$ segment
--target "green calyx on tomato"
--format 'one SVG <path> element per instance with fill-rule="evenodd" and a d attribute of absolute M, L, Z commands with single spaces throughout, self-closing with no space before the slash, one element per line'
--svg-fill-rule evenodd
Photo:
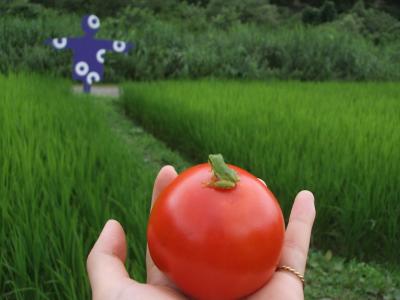
<path fill-rule="evenodd" d="M 221 154 L 210 154 L 208 160 L 212 168 L 213 176 L 212 180 L 208 184 L 208 186 L 216 188 L 227 189 L 231 189 L 235 187 L 237 183 L 240 179 L 237 173 L 226 164 Z"/>

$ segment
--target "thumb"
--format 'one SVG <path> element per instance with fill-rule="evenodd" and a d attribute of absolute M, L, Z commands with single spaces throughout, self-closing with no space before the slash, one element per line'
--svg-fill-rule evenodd
<path fill-rule="evenodd" d="M 125 234 L 121 225 L 116 220 L 109 220 L 105 225 L 98 239 L 92 249 L 87 260 L 87 269 L 92 290 L 93 296 L 98 295 L 104 295 L 114 287 L 129 277 L 124 265 L 127 253 L 126 248 L 126 243 Z"/>

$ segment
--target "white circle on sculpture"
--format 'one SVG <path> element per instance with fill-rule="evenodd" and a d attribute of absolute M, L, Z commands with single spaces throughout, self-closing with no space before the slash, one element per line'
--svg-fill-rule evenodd
<path fill-rule="evenodd" d="M 91 72 L 87 75 L 86 80 L 87 84 L 92 85 L 93 81 L 95 82 L 99 82 L 100 80 L 100 75 L 96 72 L 93 71 Z"/>
<path fill-rule="evenodd" d="M 122 41 L 114 41 L 113 44 L 113 50 L 117 52 L 122 52 L 124 51 L 126 47 L 126 43 Z"/>
<path fill-rule="evenodd" d="M 89 66 L 86 62 L 82 61 L 79 61 L 75 66 L 75 71 L 77 75 L 81 76 L 85 76 L 89 71 Z"/>
<path fill-rule="evenodd" d="M 58 49 L 62 49 L 66 47 L 67 43 L 67 38 L 63 37 L 65 38 L 55 38 L 52 40 L 53 44 L 54 47 Z"/>
<path fill-rule="evenodd" d="M 98 29 L 100 26 L 100 21 L 98 17 L 94 15 L 90 15 L 88 18 L 88 24 L 91 29 Z"/>
<path fill-rule="evenodd" d="M 98 50 L 96 54 L 96 58 L 98 62 L 103 64 L 104 62 L 104 55 L 106 52 L 106 50 L 105 49 L 101 49 L 99 50 Z"/>

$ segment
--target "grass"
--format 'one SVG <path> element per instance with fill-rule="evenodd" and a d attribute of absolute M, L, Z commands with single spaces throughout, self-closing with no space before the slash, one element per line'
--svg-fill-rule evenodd
<path fill-rule="evenodd" d="M 90 299 L 90 292 L 85 269 L 86 256 L 106 220 L 111 217 L 119 220 L 126 230 L 128 242 L 128 254 L 127 267 L 130 275 L 141 281 L 145 279 L 145 230 L 150 195 L 155 174 L 163 164 L 173 164 L 181 171 L 190 164 L 146 132 L 120 115 L 120 107 L 105 99 L 71 95 L 69 82 L 45 77 L 22 75 L 11 75 L 7 77 L 0 76 L 0 287 L 0 299 Z M 309 283 L 305 289 L 306 299 L 398 299 L 399 290 L 393 287 L 400 286 L 400 274 L 398 270 L 390 272 L 382 267 L 343 259 L 316 251 L 311 251 L 306 278 Z"/>
<path fill-rule="evenodd" d="M 400 196 L 400 150 L 400 86 L 395 83 L 338 83 L 262 82 L 212 81 L 191 82 L 186 81 L 125 84 L 123 102 L 127 112 L 145 128 L 193 161 L 205 161 L 209 153 L 222 152 L 229 162 L 241 166 L 264 179 L 280 201 L 287 216 L 295 194 L 302 189 L 312 190 L 316 194 L 317 218 L 313 236 L 313 245 L 321 249 L 329 249 L 344 256 L 388 262 L 400 263 L 398 252 L 400 245 Z"/>
<path fill-rule="evenodd" d="M 362 299 L 371 300 L 383 299 L 388 300 L 400 300 L 400 272 L 398 268 L 390 272 L 380 265 L 369 264 L 353 260 L 348 261 L 340 257 L 332 256 L 332 252 L 328 251 L 324 253 L 312 250 L 309 254 L 306 275 L 307 285 L 305 289 L 305 299 L 356 300 Z"/>
<path fill-rule="evenodd" d="M 85 267 L 85 258 L 106 220 L 111 217 L 119 220 L 127 231 L 131 258 L 128 266 L 132 274 L 143 279 L 144 271 L 145 236 L 144 227 L 147 220 L 148 202 L 156 169 L 147 167 L 142 158 L 134 148 L 129 148 L 120 140 L 114 137 L 114 133 L 109 127 L 107 110 L 89 97 L 74 97 L 70 94 L 68 82 L 34 76 L 12 75 L 8 78 L 0 77 L 0 204 L 1 211 L 0 224 L 0 242 L 1 246 L 0 265 L 0 299 L 90 299 Z"/>

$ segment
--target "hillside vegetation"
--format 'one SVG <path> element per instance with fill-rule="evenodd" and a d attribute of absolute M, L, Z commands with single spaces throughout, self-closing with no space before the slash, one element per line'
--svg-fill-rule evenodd
<path fill-rule="evenodd" d="M 42 5 L 29 2 L 22 5 L 15 1 L 0 8 L 3 14 L 0 20 L 0 72 L 4 73 L 25 70 L 44 73 L 48 72 L 69 77 L 71 68 L 71 53 L 56 50 L 43 45 L 46 38 L 81 35 L 80 18 L 85 13 L 98 13 L 103 19 L 99 37 L 133 41 L 137 46 L 128 56 L 117 54 L 107 54 L 105 80 L 116 81 L 125 79 L 146 80 L 173 78 L 199 78 L 208 77 L 268 80 L 272 78 L 310 80 L 400 80 L 400 23 L 395 8 L 399 6 L 386 1 L 379 7 L 359 1 L 354 4 L 350 2 L 315 1 L 302 2 L 297 6 L 286 4 L 282 1 L 272 2 L 255 0 L 233 1 L 214 0 L 195 4 L 175 0 L 163 1 L 122 1 L 102 2 L 92 6 L 81 1 L 55 1 L 55 6 L 43 0 Z M 74 5 L 82 4 L 79 14 L 74 13 Z"/>

